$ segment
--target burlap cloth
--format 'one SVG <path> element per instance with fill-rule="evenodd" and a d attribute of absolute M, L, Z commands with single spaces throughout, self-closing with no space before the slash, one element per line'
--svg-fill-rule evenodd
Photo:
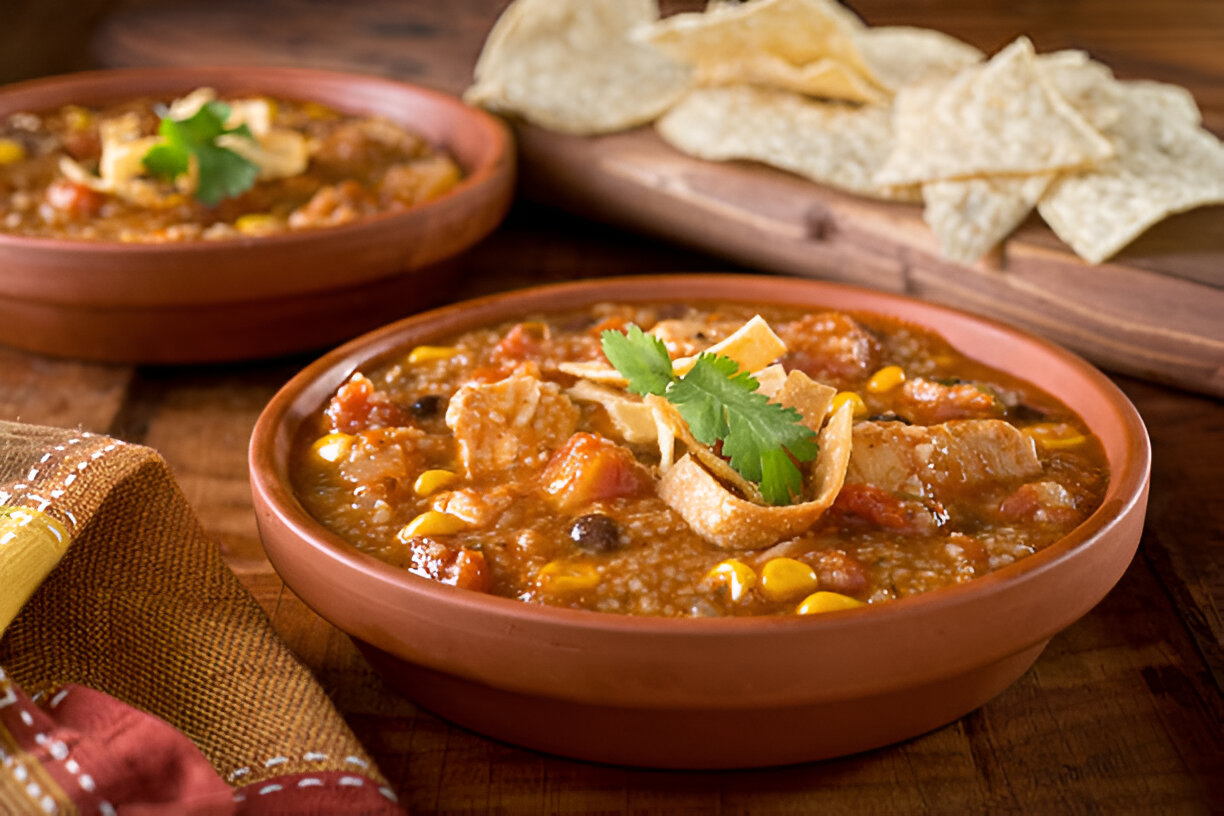
<path fill-rule="evenodd" d="M 224 564 L 215 545 L 205 536 L 162 459 L 154 450 L 98 435 L 0 421 L 0 813 L 399 813 L 392 791 L 314 679 L 275 634 L 265 614 Z"/>

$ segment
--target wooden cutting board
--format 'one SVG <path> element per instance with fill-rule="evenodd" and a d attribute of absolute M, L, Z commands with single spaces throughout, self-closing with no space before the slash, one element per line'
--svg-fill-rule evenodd
<path fill-rule="evenodd" d="M 572 137 L 521 124 L 517 129 L 522 175 L 529 194 L 587 215 L 691 245 L 761 270 L 835 280 L 914 296 L 972 311 L 1023 327 L 1066 346 L 1103 367 L 1224 397 L 1224 207 L 1204 208 L 1173 217 L 1155 227 L 1108 263 L 1093 266 L 1076 257 L 1035 215 L 994 253 L 971 267 L 943 259 L 918 205 L 883 203 L 846 194 L 761 165 L 701 161 L 676 152 L 648 128 L 600 137 Z"/>
<path fill-rule="evenodd" d="M 995 253 L 972 267 L 943 261 L 917 206 L 881 203 L 850 196 L 759 165 L 709 163 L 683 156 L 664 144 L 649 128 L 597 138 L 578 138 L 519 125 L 518 133 L 524 191 L 584 214 L 706 250 L 749 268 L 838 280 L 939 301 L 1020 325 L 1075 350 L 1105 368 L 1224 397 L 1224 207 L 1202 209 L 1168 219 L 1107 264 L 1092 266 L 1079 261 L 1035 216 Z M 383 0 L 322 3 L 317 0 L 157 0 L 128 0 L 96 30 L 91 51 L 102 66 L 206 63 L 297 64 L 383 74 L 458 94 L 466 87 L 485 35 L 507 0 L 450 0 L 445 4 Z M 1182 84 L 1194 92 L 1210 128 L 1224 134 L 1224 49 L 1220 46 L 1224 8 L 1217 0 L 1192 0 L 1145 21 L 1138 39 L 1135 24 L 1100 25 L 1124 12 L 1108 0 L 1081 3 L 1073 15 L 1057 0 L 1009 8 L 1008 14 L 984 14 L 969 0 L 914 5 L 887 0 L 856 0 L 851 4 L 870 24 L 917 24 L 939 28 L 992 53 L 1022 31 L 1030 35 L 1041 51 L 1080 46 L 1111 65 L 1120 78 L 1144 77 Z M 666 0 L 670 9 L 701 6 L 699 0 Z"/>

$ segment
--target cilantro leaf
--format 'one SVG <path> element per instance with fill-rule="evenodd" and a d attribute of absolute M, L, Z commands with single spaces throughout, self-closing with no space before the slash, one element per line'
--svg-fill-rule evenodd
<path fill-rule="evenodd" d="M 222 102 L 213 101 L 204 105 L 189 118 L 176 120 L 164 115 L 158 128 L 162 141 L 148 150 L 142 161 L 147 170 L 156 177 L 172 180 L 189 170 L 191 156 L 196 158 L 199 175 L 196 198 L 212 207 L 224 198 L 236 196 L 253 187 L 259 171 L 258 166 L 233 150 L 217 145 L 215 140 L 221 135 L 234 134 L 253 139 L 253 135 L 246 125 L 227 129 L 224 124 L 231 111 L 230 106 Z"/>
<path fill-rule="evenodd" d="M 798 411 L 772 402 L 756 390 L 759 384 L 749 373 L 740 371 L 737 363 L 728 357 L 707 353 L 700 355 L 692 368 L 683 377 L 676 377 L 664 343 L 631 324 L 624 333 L 605 330 L 600 340 L 609 362 L 629 381 L 629 390 L 639 394 L 660 394 L 674 404 L 697 441 L 710 446 L 722 442 L 721 452 L 744 478 L 760 485 L 761 493 L 772 505 L 790 504 L 802 491 L 802 475 L 795 463 L 814 459 L 818 451 L 813 432 L 802 423 Z"/>
<path fill-rule="evenodd" d="M 674 378 L 672 362 L 662 341 L 645 333 L 636 324 L 629 324 L 625 333 L 607 329 L 601 335 L 601 345 L 605 355 L 618 372 L 629 380 L 629 390 L 640 395 L 653 394 L 662 396 Z"/>
<path fill-rule="evenodd" d="M 807 462 L 818 454 L 813 432 L 803 424 L 797 410 L 772 402 L 756 390 L 759 383 L 746 372 L 741 372 L 733 359 L 702 353 L 692 369 L 668 390 L 666 397 L 675 404 L 696 438 L 708 446 L 722 440 L 722 455 L 728 457 L 732 467 L 748 480 L 759 484 L 763 497 L 772 504 L 789 504 L 802 490 L 802 474 L 790 457 Z"/>

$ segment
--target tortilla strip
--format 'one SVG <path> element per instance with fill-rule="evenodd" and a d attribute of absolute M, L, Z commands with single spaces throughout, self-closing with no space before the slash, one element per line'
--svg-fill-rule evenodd
<path fill-rule="evenodd" d="M 811 467 L 810 500 L 787 506 L 773 506 L 753 503 L 737 496 L 689 455 L 682 458 L 661 478 L 658 495 L 673 509 L 704 539 L 724 549 L 741 550 L 761 548 L 801 533 L 812 526 L 833 502 L 843 483 L 852 445 L 852 408 L 847 402 L 835 412 L 819 436 L 820 454 Z"/>
<path fill-rule="evenodd" d="M 728 462 L 713 452 L 713 450 L 695 438 L 676 406 L 659 396 L 648 395 L 645 399 L 657 413 L 657 415 L 665 418 L 673 434 L 684 443 L 690 455 L 695 457 L 723 482 L 731 484 L 742 494 L 758 504 L 764 504 L 765 500 L 757 485 L 741 476 Z"/>
<path fill-rule="evenodd" d="M 613 423 L 625 441 L 636 444 L 645 444 L 655 441 L 657 437 L 657 428 L 653 413 L 650 407 L 640 400 L 632 399 L 623 392 L 604 387 L 584 378 L 565 391 L 572 399 L 598 403 L 604 407 Z"/>
<path fill-rule="evenodd" d="M 703 350 L 699 354 L 675 359 L 672 363 L 675 374 L 682 375 L 693 367 L 701 353 L 710 353 L 727 357 L 735 361 L 742 371 L 756 371 L 769 365 L 787 351 L 787 347 L 764 319 L 757 314 L 725 339 Z M 625 388 L 629 382 L 615 369 L 603 362 L 591 361 L 587 362 L 561 362 L 557 368 L 565 373 L 601 384 Z"/>

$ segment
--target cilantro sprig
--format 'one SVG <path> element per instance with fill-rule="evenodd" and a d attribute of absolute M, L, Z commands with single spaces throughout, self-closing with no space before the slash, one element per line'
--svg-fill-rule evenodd
<path fill-rule="evenodd" d="M 631 323 L 624 333 L 610 330 L 601 334 L 601 346 L 610 363 L 628 380 L 628 389 L 636 394 L 659 394 L 675 405 L 696 440 L 710 447 L 721 441 L 721 452 L 740 475 L 760 486 L 762 496 L 772 505 L 791 504 L 802 491 L 802 475 L 795 463 L 813 460 L 818 452 L 814 433 L 803 424 L 797 410 L 774 403 L 756 390 L 760 384 L 729 357 L 703 352 L 689 371 L 677 378 L 664 343 Z"/>
<path fill-rule="evenodd" d="M 218 137 L 227 134 L 236 134 L 253 140 L 254 136 L 245 124 L 235 128 L 225 128 L 232 107 L 223 102 L 212 101 L 205 104 L 191 117 L 177 120 L 163 114 L 159 128 L 162 141 L 150 148 L 142 159 L 146 169 L 156 177 L 172 180 L 188 171 L 193 155 L 198 167 L 198 184 L 195 197 L 208 206 L 214 206 L 222 199 L 239 195 L 253 186 L 260 170 L 257 165 L 234 151 L 215 143 Z"/>

